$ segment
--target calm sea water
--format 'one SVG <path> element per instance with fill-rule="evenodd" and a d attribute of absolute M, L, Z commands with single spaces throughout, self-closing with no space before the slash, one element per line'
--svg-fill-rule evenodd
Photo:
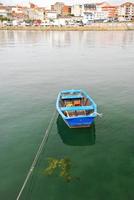
<path fill-rule="evenodd" d="M 61 118 L 57 117 L 54 122 L 48 138 L 38 163 L 20 199 L 27 200 L 89 200 L 130 200 L 134 199 L 134 192 L 133 188 L 134 182 L 134 97 L 134 31 L 116 32 L 54 32 L 0 31 L 0 200 L 14 200 L 17 196 L 29 169 L 55 109 L 55 103 L 58 92 L 63 89 L 85 89 L 92 97 L 98 106 L 98 111 L 103 114 L 103 118 L 97 118 L 94 125 L 89 129 L 85 129 L 71 130 L 66 127 Z M 44 170 L 48 165 L 48 158 L 61 159 L 68 158 L 71 163 L 71 167 L 70 172 L 73 177 L 77 177 L 68 182 L 59 176 L 60 169 L 49 177 L 44 174 Z"/>

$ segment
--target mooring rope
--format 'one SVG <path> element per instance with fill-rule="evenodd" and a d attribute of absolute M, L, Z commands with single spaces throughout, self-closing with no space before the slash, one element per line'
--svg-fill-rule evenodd
<path fill-rule="evenodd" d="M 104 113 L 100 113 L 96 112 L 96 115 L 102 118 L 103 114 Z"/>
<path fill-rule="evenodd" d="M 56 111 L 55 111 L 52 116 L 51 121 L 50 121 L 48 126 L 46 130 L 43 138 L 37 152 L 30 168 L 28 172 L 24 182 L 16 199 L 17 200 L 19 200 L 27 183 L 37 163 L 40 155 L 43 149 L 44 145 L 46 142 L 48 138 L 49 132 L 53 124 L 53 122 L 56 116 Z"/>
<path fill-rule="evenodd" d="M 92 115 L 96 114 L 97 117 L 98 115 L 101 119 L 103 115 L 103 113 L 99 113 L 95 111 L 96 112 L 91 113 L 90 116 L 92 116 Z"/>

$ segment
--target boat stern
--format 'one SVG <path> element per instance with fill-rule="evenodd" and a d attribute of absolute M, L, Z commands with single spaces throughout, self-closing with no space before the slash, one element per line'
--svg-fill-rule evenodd
<path fill-rule="evenodd" d="M 95 117 L 80 117 L 78 118 L 70 118 L 66 119 L 68 118 L 64 119 L 64 120 L 69 127 L 72 128 L 77 128 L 86 127 L 90 127 L 94 121 Z"/>

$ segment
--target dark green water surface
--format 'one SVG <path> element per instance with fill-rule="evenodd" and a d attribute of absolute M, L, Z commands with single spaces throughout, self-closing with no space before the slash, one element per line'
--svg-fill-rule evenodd
<path fill-rule="evenodd" d="M 95 123 L 91 128 L 83 129 L 69 129 L 64 123 L 60 117 L 56 117 L 38 162 L 21 196 L 20 200 L 128 200 L 134 200 L 134 91 L 134 32 L 54 32 L 0 31 L 0 200 L 12 200 L 16 199 L 28 172 L 55 109 L 55 103 L 58 92 L 63 89 L 85 89 L 92 97 L 98 106 L 98 112 L 103 113 L 103 117 L 95 119 Z M 59 176 L 60 168 L 50 176 L 46 176 L 44 172 L 48 165 L 48 158 L 61 159 L 69 158 L 71 165 L 70 172 L 73 178 L 68 182 Z"/>

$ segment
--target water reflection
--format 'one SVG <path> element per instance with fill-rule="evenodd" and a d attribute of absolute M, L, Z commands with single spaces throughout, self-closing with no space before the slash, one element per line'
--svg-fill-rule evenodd
<path fill-rule="evenodd" d="M 67 47 L 71 45 L 72 36 L 71 38 L 71 32 L 67 32 L 69 31 L 65 32 L 46 32 L 46 37 L 50 42 L 52 47 L 60 48 L 64 47 L 62 48 Z"/>
<path fill-rule="evenodd" d="M 64 47 L 62 48 L 73 46 L 80 48 L 78 47 L 89 47 L 87 48 L 98 47 L 117 46 L 124 47 L 132 44 L 134 40 L 134 32 L 132 31 L 123 31 L 125 32 L 113 31 L 106 32 L 100 31 L 101 32 L 93 31 L 79 31 L 75 32 L 71 31 L 60 31 L 62 32 L 56 31 L 52 32 L 50 31 L 46 32 L 36 31 L 1 31 L 0 34 L 0 47 L 7 46 L 16 46 L 16 44 L 35 44 L 53 47 L 60 48 Z"/>
<path fill-rule="evenodd" d="M 72 129 L 68 127 L 60 116 L 60 114 L 57 119 L 57 129 L 58 133 L 60 136 L 60 137 L 64 144 L 75 146 L 83 146 L 94 145 L 95 143 L 95 137 L 96 139 L 95 132 L 95 125 L 94 123 L 91 127 L 87 128 L 73 129 Z"/>
<path fill-rule="evenodd" d="M 40 43 L 44 44 L 45 40 L 45 37 L 43 32 L 29 31 L 1 31 L 0 34 L 0 48 L 3 44 L 3 46 L 9 45 L 7 46 L 16 46 L 17 44 L 21 45 L 19 44 L 26 44 L 24 45 L 31 44 L 35 44 Z"/>

